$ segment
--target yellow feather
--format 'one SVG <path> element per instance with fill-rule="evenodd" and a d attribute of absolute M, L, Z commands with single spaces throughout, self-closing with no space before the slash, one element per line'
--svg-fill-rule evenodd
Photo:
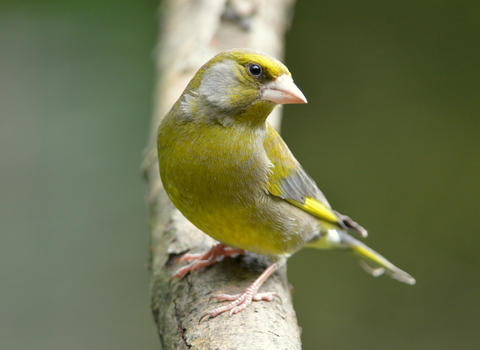
<path fill-rule="evenodd" d="M 338 220 L 337 216 L 333 213 L 331 209 L 324 204 L 312 198 L 307 197 L 304 204 L 298 202 L 293 200 L 287 200 L 292 204 L 298 207 L 316 217 L 322 220 L 336 224 Z"/>

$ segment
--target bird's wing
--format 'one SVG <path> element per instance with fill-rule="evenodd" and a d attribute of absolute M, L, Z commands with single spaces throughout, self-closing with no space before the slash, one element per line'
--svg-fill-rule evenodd
<path fill-rule="evenodd" d="M 264 148 L 268 157 L 273 165 L 272 170 L 267 189 L 269 193 L 283 199 L 316 217 L 321 220 L 331 223 L 349 232 L 363 237 L 367 237 L 367 232 L 364 228 L 347 216 L 332 210 L 327 200 L 315 183 L 300 165 L 276 131 L 271 125 L 267 123 L 267 135 L 264 141 Z"/>
<path fill-rule="evenodd" d="M 280 136 L 272 126 L 267 123 L 267 135 L 264 141 L 264 148 L 268 157 L 273 165 L 272 170 L 267 189 L 270 194 L 281 198 L 322 220 L 341 226 L 343 226 L 336 212 L 333 211 L 325 197 L 314 182 L 301 166 L 290 151 Z"/>

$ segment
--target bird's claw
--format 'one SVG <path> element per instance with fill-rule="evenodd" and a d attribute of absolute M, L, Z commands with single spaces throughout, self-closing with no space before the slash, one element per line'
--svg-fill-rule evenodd
<path fill-rule="evenodd" d="M 222 313 L 229 311 L 229 315 L 231 316 L 242 311 L 248 307 L 253 301 L 266 301 L 271 302 L 276 296 L 282 304 L 282 300 L 278 293 L 272 292 L 265 292 L 261 293 L 253 292 L 247 288 L 247 289 L 244 293 L 240 294 L 231 295 L 227 294 L 221 294 L 213 296 L 208 301 L 214 300 L 221 301 L 233 301 L 227 305 L 222 306 L 210 311 L 205 314 L 200 318 L 199 323 L 207 317 L 212 319 Z"/>
<path fill-rule="evenodd" d="M 177 262 L 194 261 L 189 264 L 178 269 L 175 273 L 170 280 L 177 278 L 181 278 L 188 273 L 211 265 L 217 262 L 218 258 L 235 255 L 236 254 L 243 254 L 245 250 L 229 247 L 221 243 L 216 243 L 210 250 L 203 254 L 185 254 L 176 261 Z"/>

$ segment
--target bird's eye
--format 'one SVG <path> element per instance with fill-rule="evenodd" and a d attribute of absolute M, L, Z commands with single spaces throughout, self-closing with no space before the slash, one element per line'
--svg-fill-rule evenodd
<path fill-rule="evenodd" d="M 251 64 L 248 66 L 248 70 L 251 75 L 255 77 L 259 77 L 262 73 L 262 67 L 257 64 Z"/>

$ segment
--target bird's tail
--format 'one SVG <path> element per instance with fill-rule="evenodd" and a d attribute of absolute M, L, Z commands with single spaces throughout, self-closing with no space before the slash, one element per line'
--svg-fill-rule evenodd
<path fill-rule="evenodd" d="M 404 271 L 398 268 L 381 255 L 370 248 L 363 243 L 354 238 L 344 231 L 336 229 L 329 229 L 327 235 L 316 242 L 312 242 L 308 245 L 312 247 L 327 249 L 332 248 L 348 249 L 359 261 L 364 270 L 375 277 L 382 275 L 384 273 L 397 280 L 412 285 L 416 283 L 414 278 Z"/>

